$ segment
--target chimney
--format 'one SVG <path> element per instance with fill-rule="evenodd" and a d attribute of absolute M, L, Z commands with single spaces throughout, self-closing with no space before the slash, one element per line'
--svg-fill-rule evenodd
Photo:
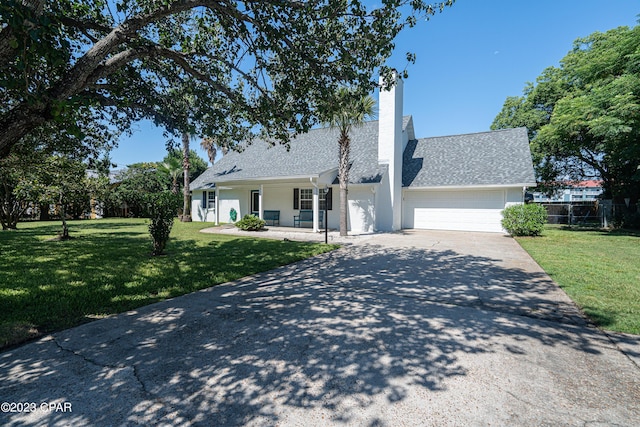
<path fill-rule="evenodd" d="M 395 74 L 395 85 L 389 90 L 384 90 L 382 76 L 380 80 L 379 106 L 378 153 L 378 162 L 382 165 L 388 165 L 389 186 L 388 191 L 391 209 L 385 222 L 390 224 L 386 227 L 380 227 L 398 231 L 401 227 L 402 168 L 402 134 L 403 112 L 403 81 Z"/>

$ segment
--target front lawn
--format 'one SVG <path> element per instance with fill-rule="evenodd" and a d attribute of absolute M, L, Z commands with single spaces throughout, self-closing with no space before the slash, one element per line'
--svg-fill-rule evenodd
<path fill-rule="evenodd" d="M 640 233 L 617 231 L 610 232 L 575 228 L 569 229 L 551 226 L 547 226 L 542 236 L 533 238 L 517 238 L 518 242 L 567 293 L 596 324 L 607 330 L 636 334 L 640 334 Z"/>
<path fill-rule="evenodd" d="M 246 238 L 214 234 L 205 234 L 198 232 L 207 224 L 175 222 L 165 256 L 151 257 L 151 242 L 144 219 L 106 219 L 70 222 L 70 232 L 74 239 L 66 241 L 52 241 L 60 229 L 60 222 L 19 223 L 19 231 L 0 231 L 0 349 L 46 333 L 74 326 L 85 322 L 212 286 L 303 259 L 337 248 L 333 245 Z"/>

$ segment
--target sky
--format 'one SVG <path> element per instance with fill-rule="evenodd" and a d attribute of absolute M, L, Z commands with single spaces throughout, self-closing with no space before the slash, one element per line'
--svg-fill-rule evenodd
<path fill-rule="evenodd" d="M 416 137 L 420 138 L 487 131 L 508 96 L 520 96 L 527 82 L 534 82 L 545 68 L 559 65 L 559 61 L 570 51 L 575 40 L 597 31 L 603 32 L 621 26 L 636 26 L 640 12 L 640 3 L 636 0 L 488 0 L 457 0 L 453 6 L 410 29 L 405 30 L 396 40 L 396 49 L 388 64 L 400 70 L 406 67 L 406 52 L 414 52 L 417 57 L 416 63 L 408 66 L 409 77 L 404 83 L 404 115 L 413 115 Z M 135 126 L 133 135 L 121 139 L 118 147 L 111 154 L 112 161 L 120 168 L 132 163 L 159 161 L 166 155 L 165 140 L 160 129 L 147 122 L 140 122 Z M 190 145 L 207 161 L 207 155 L 195 141 Z"/>

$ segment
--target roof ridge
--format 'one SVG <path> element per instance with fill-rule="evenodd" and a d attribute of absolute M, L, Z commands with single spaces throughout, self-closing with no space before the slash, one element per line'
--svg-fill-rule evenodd
<path fill-rule="evenodd" d="M 427 137 L 420 138 L 416 138 L 416 140 L 428 139 L 447 138 L 456 137 L 460 137 L 472 135 L 477 135 L 493 133 L 497 133 L 507 131 L 512 131 L 516 130 L 525 129 L 526 131 L 526 127 L 522 126 L 521 127 L 492 130 L 476 132 L 471 132 L 459 134 L 444 135 Z"/>

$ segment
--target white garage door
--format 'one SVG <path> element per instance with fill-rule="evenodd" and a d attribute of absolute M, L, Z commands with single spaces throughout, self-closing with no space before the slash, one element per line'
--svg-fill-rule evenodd
<path fill-rule="evenodd" d="M 405 191 L 403 202 L 403 228 L 496 232 L 503 232 L 500 222 L 502 218 L 501 213 L 505 205 L 505 192 L 501 190 L 445 191 L 421 190 L 423 191 Z"/>

